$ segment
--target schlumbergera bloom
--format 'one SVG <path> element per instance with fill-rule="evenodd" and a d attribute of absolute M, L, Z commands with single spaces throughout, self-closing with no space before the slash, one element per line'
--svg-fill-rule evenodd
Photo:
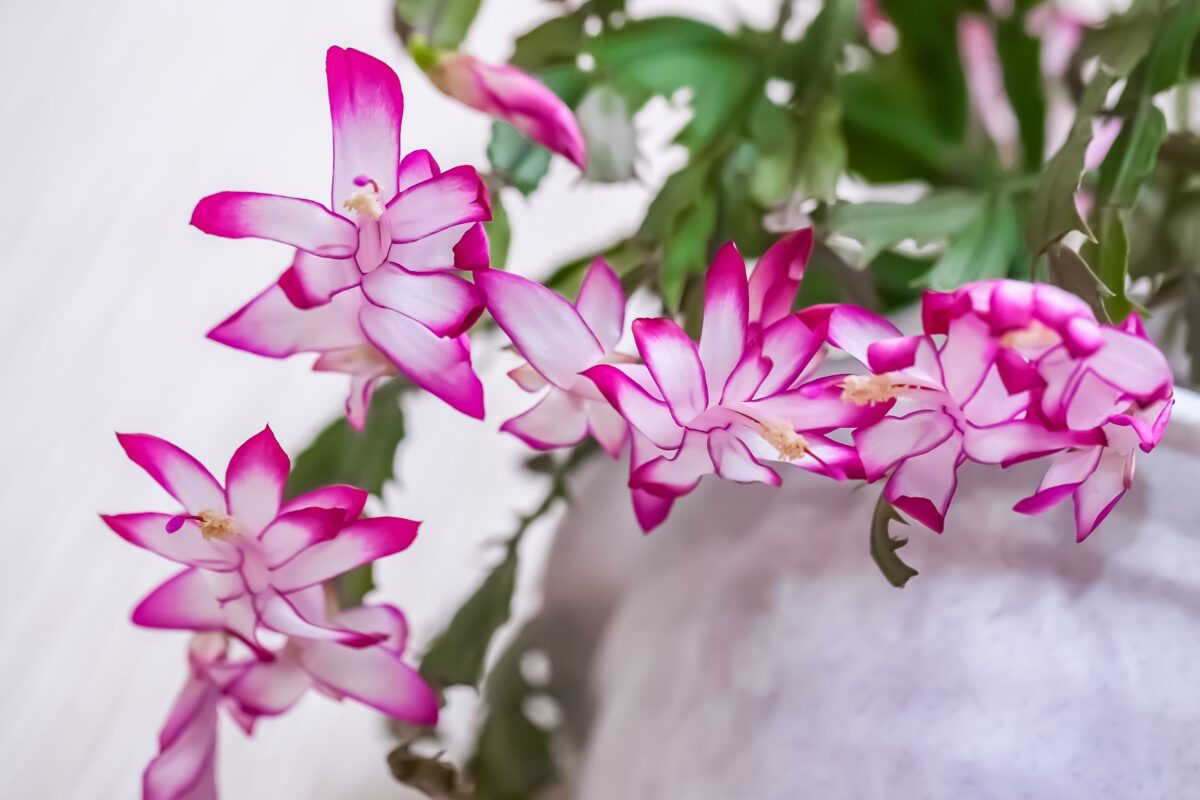
<path fill-rule="evenodd" d="M 586 146 L 584 138 L 570 109 L 556 94 L 534 77 L 512 66 L 489 64 L 466 54 L 450 53 L 438 56 L 419 52 L 414 53 L 426 66 L 430 78 L 441 91 L 474 109 L 504 121 L 548 149 L 565 157 L 582 170 L 586 167 Z"/>
<path fill-rule="evenodd" d="M 432 690 L 403 659 L 408 627 L 400 610 L 382 604 L 340 610 L 324 582 L 358 566 L 405 549 L 415 538 L 418 523 L 393 517 L 360 518 L 367 493 L 350 486 L 328 486 L 283 502 L 290 463 L 268 427 L 241 446 L 230 461 L 224 488 L 196 459 L 162 439 L 139 434 L 118 436 L 128 455 L 182 505 L 182 513 L 104 515 L 105 522 L 126 540 L 188 566 L 149 594 L 133 611 L 133 621 L 144 627 L 193 631 L 189 677 L 160 737 L 160 752 L 144 775 L 145 796 L 153 800 L 214 797 L 213 758 L 218 710 L 224 707 L 248 734 L 258 717 L 284 713 L 311 687 L 336 699 L 351 698 L 399 719 L 423 725 L 436 722 L 438 703 Z M 262 631 L 285 635 L 283 646 L 262 643 Z M 241 656 L 230 655 L 231 638 L 246 645 Z"/>
<path fill-rule="evenodd" d="M 486 188 L 473 168 L 464 166 L 443 171 L 427 151 L 416 151 L 401 159 L 400 132 L 404 102 L 398 77 L 386 64 L 356 50 L 331 47 L 327 55 L 327 73 L 333 129 L 333 182 L 330 208 L 309 200 L 248 192 L 222 192 L 200 200 L 191 223 L 206 233 L 233 238 L 253 237 L 281 242 L 297 248 L 292 264 L 279 280 L 208 334 L 216 341 L 267 357 L 284 358 L 300 352 L 320 353 L 315 370 L 345 372 L 353 378 L 346 416 L 356 428 L 362 426 L 373 389 L 379 380 L 397 371 L 467 415 L 483 418 L 482 387 L 472 368 L 466 332 L 482 311 L 482 294 L 454 270 L 485 270 L 489 265 L 487 241 L 480 223 L 492 217 Z"/>
<path fill-rule="evenodd" d="M 165 440 L 142 434 L 118 434 L 125 452 L 182 505 L 180 512 L 103 515 L 104 521 L 125 540 L 188 567 L 147 596 L 134 611 L 133 621 L 146 627 L 225 631 L 241 640 L 266 660 L 272 656 L 257 638 L 260 626 L 284 634 L 366 647 L 388 638 L 387 631 L 363 631 L 326 619 L 322 583 L 353 568 L 408 548 L 417 534 L 418 522 L 392 517 L 360 518 L 367 494 L 351 486 L 330 486 L 284 501 L 283 494 L 291 463 L 268 427 L 242 445 L 229 461 L 224 488 L 195 458 Z"/>
<path fill-rule="evenodd" d="M 763 257 L 749 281 L 745 264 L 734 245 L 724 245 L 707 273 L 702 333 L 698 344 L 670 319 L 637 319 L 633 324 L 634 338 L 644 365 L 599 364 L 584 373 L 658 454 L 651 451 L 631 475 L 630 486 L 668 501 L 691 491 L 705 474 L 714 473 L 729 480 L 780 485 L 779 474 L 767 463 L 786 463 L 840 480 L 862 476 L 861 466 L 853 448 L 828 436 L 836 430 L 870 424 L 884 415 L 891 403 L 861 405 L 844 401 L 841 374 L 812 380 L 824 340 L 790 310 L 811 245 L 811 231 L 804 230 L 785 238 Z M 666 514 L 662 508 L 648 518 Z"/>
<path fill-rule="evenodd" d="M 524 391 L 546 393 L 530 410 L 505 422 L 501 428 L 539 450 L 573 446 L 590 434 L 614 458 L 618 456 L 627 438 L 627 424 L 582 373 L 592 366 L 603 363 L 632 363 L 636 358 L 615 350 L 623 332 L 626 298 L 618 277 L 602 259 L 596 259 L 588 270 L 574 304 L 539 283 L 506 272 L 492 271 L 479 275 L 478 284 L 486 293 L 488 310 L 527 362 L 508 374 Z"/>
<path fill-rule="evenodd" d="M 895 402 L 890 416 L 853 434 L 868 480 L 888 477 L 884 497 L 900 510 L 940 533 L 957 484 L 957 467 L 966 460 L 1002 465 L 1062 452 L 1038 495 L 1017 505 L 1018 510 L 1033 514 L 1072 494 L 1076 497 L 1078 539 L 1090 533 L 1120 495 L 1100 488 L 1113 486 L 1112 470 L 1120 466 L 1118 483 L 1125 488 L 1132 475 L 1132 448 L 1124 431 L 1133 431 L 1145 450 L 1158 441 L 1169 409 L 1170 374 L 1163 356 L 1141 333 L 1136 321 L 1121 329 L 1098 323 L 1087 304 L 1056 287 L 1003 280 L 973 283 L 949 293 L 927 292 L 923 303 L 924 335 L 904 337 L 887 321 L 859 309 L 836 307 L 809 309 L 805 318 L 825 326 L 828 340 L 873 370 L 873 377 L 846 379 L 846 399 L 862 403 Z"/>

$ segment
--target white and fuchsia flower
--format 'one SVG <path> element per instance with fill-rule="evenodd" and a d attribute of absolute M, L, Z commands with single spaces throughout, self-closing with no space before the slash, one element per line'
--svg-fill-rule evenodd
<path fill-rule="evenodd" d="M 225 632 L 239 638 L 264 658 L 272 657 L 259 641 L 258 632 L 263 628 L 289 635 L 366 647 L 386 639 L 389 633 L 341 626 L 317 612 L 324 608 L 323 583 L 354 568 L 406 549 L 417 536 L 417 522 L 393 517 L 360 518 L 367 494 L 351 486 L 330 486 L 284 501 L 284 489 L 291 465 L 288 458 L 268 427 L 242 445 L 229 461 L 224 488 L 194 457 L 162 439 L 142 434 L 118 435 L 125 452 L 181 504 L 182 510 L 171 513 L 139 513 L 102 516 L 111 529 L 130 542 L 188 567 L 146 597 L 134 611 L 133 621 L 146 627 Z"/>
<path fill-rule="evenodd" d="M 207 632 L 194 634 L 189 649 L 189 675 L 159 736 L 160 751 L 143 773 L 143 795 L 147 800 L 216 799 L 216 764 L 217 720 L 223 708 L 248 737 L 260 717 L 284 714 L 312 688 L 338 701 L 347 697 L 372 707 L 393 718 L 420 725 L 436 724 L 438 713 L 437 697 L 416 671 L 401 660 L 407 641 L 407 624 L 401 612 L 390 605 L 361 606 L 338 613 L 332 623 L 346 628 L 384 632 L 387 637 L 370 647 L 353 648 L 325 641 L 292 637 L 266 662 L 251 654 L 232 658 L 229 639 L 223 633 Z"/>
<path fill-rule="evenodd" d="M 464 414 L 483 417 L 482 387 L 472 368 L 466 332 L 483 310 L 483 296 L 472 283 L 454 272 L 481 270 L 489 266 L 487 241 L 481 223 L 492 218 L 487 189 L 474 169 L 466 165 L 443 171 L 426 150 L 401 156 L 402 91 L 396 74 L 382 62 L 358 51 L 333 47 L 327 53 L 327 71 L 333 130 L 333 181 L 330 207 L 305 199 L 249 192 L 222 192 L 200 200 L 191 223 L 206 233 L 232 238 L 252 237 L 280 242 L 297 248 L 292 263 L 279 280 L 208 334 L 216 341 L 264 356 L 281 359 L 300 352 L 320 353 L 315 369 L 348 373 L 354 382 L 346 410 L 350 423 L 361 428 L 373 389 L 379 380 L 397 371 Z"/>
<path fill-rule="evenodd" d="M 884 415 L 891 403 L 860 405 L 842 401 L 844 375 L 812 379 L 823 344 L 822 338 L 789 310 L 809 248 L 800 245 L 811 234 L 800 231 L 776 245 L 777 250 L 764 256 L 754 277 L 748 281 L 745 263 L 732 243 L 723 247 L 707 273 L 702 333 L 698 344 L 670 319 L 637 319 L 633 324 L 634 338 L 644 365 L 599 364 L 584 373 L 648 444 L 666 455 L 655 455 L 634 469 L 629 486 L 671 500 L 691 491 L 705 473 L 740 482 L 781 483 L 778 473 L 768 463 L 786 463 L 837 479 L 861 477 L 861 467 L 853 448 L 829 436 L 833 431 L 870 424 Z M 649 519 L 666 514 L 660 506 L 643 515 Z"/>
<path fill-rule="evenodd" d="M 440 56 L 429 68 L 430 78 L 441 91 L 469 107 L 504 121 L 544 147 L 567 158 L 581 170 L 585 169 L 587 157 L 585 140 L 570 109 L 555 93 L 534 77 L 512 66 L 490 64 L 466 54 L 451 53 Z"/>
<path fill-rule="evenodd" d="M 870 368 L 873 376 L 846 378 L 845 398 L 854 403 L 895 402 L 889 416 L 853 434 L 868 481 L 888 477 L 883 494 L 895 507 L 940 533 L 957 484 L 957 468 L 965 461 L 1005 465 L 1060 452 L 1039 493 L 1018 504 L 1017 510 L 1034 514 L 1073 494 L 1076 500 L 1078 538 L 1091 532 L 1128 486 L 1132 475 L 1133 443 L 1148 449 L 1160 439 L 1170 408 L 1171 376 L 1164 357 L 1141 333 L 1136 319 L 1122 329 L 1100 324 L 1083 301 L 1055 287 L 1002 280 L 973 283 L 949 293 L 929 292 L 924 300 L 925 335 L 903 337 L 889 322 L 855 307 L 823 307 L 805 312 L 810 324 L 825 324 L 827 340 Z"/>
<path fill-rule="evenodd" d="M 613 457 L 618 457 L 628 436 L 627 425 L 582 372 L 601 363 L 632 363 L 638 359 L 616 350 L 624 328 L 626 298 L 618 277 L 602 259 L 596 259 L 587 271 L 575 304 L 539 283 L 505 272 L 493 270 L 478 275 L 478 284 L 486 294 L 488 310 L 527 362 L 508 374 L 525 392 L 544 392 L 540 400 L 526 412 L 505 422 L 501 428 L 538 450 L 574 446 L 590 435 Z"/>

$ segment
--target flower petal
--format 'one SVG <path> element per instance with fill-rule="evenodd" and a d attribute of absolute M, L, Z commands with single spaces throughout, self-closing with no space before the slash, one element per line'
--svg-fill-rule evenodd
<path fill-rule="evenodd" d="M 369 340 L 393 362 L 399 371 L 415 384 L 438 397 L 460 412 L 477 419 L 484 418 L 483 388 L 471 365 L 469 342 L 465 335 L 454 338 L 439 338 L 426 327 L 404 315 L 369 304 L 360 314 L 362 328 Z"/>
<path fill-rule="evenodd" d="M 346 522 L 353 520 L 357 517 L 347 517 L 345 509 L 337 508 L 306 507 L 280 514 L 262 533 L 259 542 L 267 566 L 271 569 L 278 569 L 305 550 L 317 544 L 334 538 Z"/>
<path fill-rule="evenodd" d="M 199 631 L 219 631 L 225 627 L 224 614 L 209 584 L 200 569 L 189 567 L 161 584 L 140 602 L 132 614 L 132 621 L 141 627 Z"/>
<path fill-rule="evenodd" d="M 345 628 L 329 623 L 310 613 L 302 613 L 302 591 L 290 596 L 273 592 L 261 594 L 253 598 L 260 621 L 269 628 L 285 635 L 305 639 L 331 641 L 338 642 L 348 647 L 358 648 L 372 646 L 387 637 L 385 633 L 371 634 Z M 324 590 L 315 586 L 323 600 Z"/>
<path fill-rule="evenodd" d="M 436 723 L 438 716 L 438 701 L 433 691 L 417 672 L 403 663 L 398 656 L 381 647 L 373 647 L 355 650 L 324 642 L 311 642 L 301 649 L 300 658 L 304 667 L 316 680 L 339 693 L 369 705 L 392 717 L 415 724 L 428 726 Z"/>
<path fill-rule="evenodd" d="M 461 165 L 405 190 L 388 203 L 386 214 L 393 242 L 413 242 L 462 223 L 488 221 L 492 218 L 490 203 L 486 187 L 473 167 Z"/>
<path fill-rule="evenodd" d="M 576 308 L 555 292 L 540 284 L 507 272 L 488 270 L 476 275 L 477 285 L 485 291 L 489 311 L 517 349 L 539 373 L 558 387 L 568 389 L 576 382 L 578 374 L 602 358 L 604 350 Z"/>
<path fill-rule="evenodd" d="M 1076 431 L 1068 430 L 1049 430 L 1039 423 L 1028 420 L 1016 420 L 986 427 L 964 426 L 964 451 L 969 458 L 980 463 L 1009 465 L 1021 461 L 1049 454 L 1066 448 L 1103 444 L 1103 435 L 1097 430 Z"/>
<path fill-rule="evenodd" d="M 298 198 L 247 192 L 221 192 L 201 199 L 193 213 L 190 223 L 205 233 L 230 238 L 260 238 L 284 243 L 319 256 L 334 258 L 347 258 L 356 252 L 358 241 L 357 229 L 352 222 L 331 212 L 315 202 Z"/>
<path fill-rule="evenodd" d="M 899 510 L 939 533 L 943 532 L 945 516 L 957 485 L 956 470 L 963 457 L 962 452 L 961 437 L 953 432 L 943 442 L 927 452 L 904 459 L 896 469 L 885 487 L 885 498 Z"/>
<path fill-rule="evenodd" d="M 416 537 L 419 523 L 397 517 L 372 517 L 347 524 L 334 538 L 320 541 L 306 548 L 293 558 L 272 571 L 271 584 L 278 590 L 286 593 L 313 586 L 362 565 L 406 549 Z"/>
<path fill-rule="evenodd" d="M 591 401 L 586 403 L 586 407 L 588 430 L 591 435 L 610 457 L 618 458 L 629 435 L 629 425 L 613 407 L 602 401 Z"/>
<path fill-rule="evenodd" d="M 208 338 L 234 348 L 273 358 L 283 358 L 299 352 L 359 347 L 366 343 L 358 322 L 358 311 L 365 304 L 361 292 L 352 289 L 335 295 L 329 303 L 309 309 L 297 308 L 278 284 L 274 284 L 210 332 Z"/>
<path fill-rule="evenodd" d="M 791 387 L 795 381 L 817 364 L 824 343 L 821 337 L 811 331 L 796 315 L 788 315 L 766 328 L 762 335 L 762 355 L 771 362 L 770 371 L 756 392 L 762 395 L 769 395 Z"/>
<path fill-rule="evenodd" d="M 149 764 L 143 774 L 143 800 L 215 800 L 215 758 L 217 727 L 217 688 L 207 680 L 190 677 L 172 712 L 173 725 L 168 721 L 169 728 L 173 728 L 171 737 L 161 736 L 161 751 Z"/>
<path fill-rule="evenodd" d="M 117 439 L 129 458 L 141 467 L 192 515 L 208 510 L 225 513 L 224 491 L 209 471 L 194 458 L 177 446 L 160 438 L 145 434 L 118 434 Z"/>
<path fill-rule="evenodd" d="M 954 432 L 954 420 L 948 415 L 939 411 L 927 410 L 914 412 L 902 417 L 886 417 L 873 425 L 854 431 L 853 440 L 863 465 L 868 480 L 875 481 L 895 464 L 903 459 L 927 452 L 946 440 Z"/>
<path fill-rule="evenodd" d="M 229 570 L 235 568 L 239 561 L 236 549 L 226 542 L 215 540 L 205 540 L 196 524 L 188 520 L 174 533 L 167 533 L 167 523 L 173 519 L 172 515 L 155 513 L 133 513 L 135 514 L 101 515 L 102 520 L 116 533 L 131 543 L 179 563 L 214 570 Z"/>
<path fill-rule="evenodd" d="M 704 368 L 696 345 L 673 320 L 644 318 L 633 321 L 634 339 L 646 365 L 663 395 L 674 419 L 681 425 L 685 425 L 705 410 L 709 401 Z"/>
<path fill-rule="evenodd" d="M 423 273 L 452 270 L 480 270 L 488 268 L 490 261 L 486 236 L 481 223 L 466 223 L 450 227 L 414 241 L 391 244 L 387 259 L 411 272 Z"/>
<path fill-rule="evenodd" d="M 1103 447 L 1090 447 L 1061 453 L 1054 459 L 1034 494 L 1018 502 L 1013 509 L 1017 512 L 1030 515 L 1042 513 L 1073 494 L 1076 488 L 1096 470 L 1103 452 Z"/>
<path fill-rule="evenodd" d="M 950 322 L 947 337 L 939 353 L 947 393 L 961 406 L 970 400 L 984 380 L 995 359 L 998 344 L 984 321 L 972 315 L 966 315 Z"/>
<path fill-rule="evenodd" d="M 635 469 L 630 477 L 630 488 L 648 490 L 657 494 L 680 496 L 693 490 L 703 476 L 714 472 L 714 465 L 707 446 L 708 435 L 688 430 L 677 452 L 670 456 L 659 457 Z"/>
<path fill-rule="evenodd" d="M 875 404 L 859 405 L 842 400 L 843 389 L 842 383 L 847 376 L 838 375 L 819 379 L 785 392 L 737 404 L 735 408 L 761 422 L 787 421 L 796 431 L 825 431 L 846 427 L 859 427 L 872 424 L 884 416 L 892 405 L 891 401 Z"/>
<path fill-rule="evenodd" d="M 292 304 L 298 308 L 305 309 L 328 303 L 334 295 L 358 284 L 362 276 L 353 259 L 333 259 L 313 255 L 302 250 L 298 250 L 291 266 L 279 279 L 278 284 Z"/>
<path fill-rule="evenodd" d="M 596 257 L 590 266 L 582 282 L 575 305 L 577 311 L 603 349 L 608 353 L 615 348 L 623 333 L 626 298 L 619 278 L 602 257 Z"/>
<path fill-rule="evenodd" d="M 355 520 L 361 515 L 368 496 L 366 491 L 350 485 L 331 485 L 302 494 L 284 502 L 280 509 L 281 515 L 305 508 L 342 509 L 346 520 Z"/>
<path fill-rule="evenodd" d="M 454 275 L 443 273 L 411 273 L 393 264 L 386 264 L 365 275 L 362 282 L 364 294 L 372 303 L 401 313 L 421 323 L 440 337 L 455 337 L 466 331 L 482 313 L 484 301 L 482 293 L 471 283 Z"/>
<path fill-rule="evenodd" d="M 779 475 L 772 469 L 758 462 L 744 443 L 736 436 L 725 429 L 718 429 L 711 432 L 708 438 L 708 451 L 716 474 L 721 478 L 741 483 L 763 483 L 777 487 L 782 483 Z"/>
<path fill-rule="evenodd" d="M 813 247 L 812 228 L 804 228 L 782 237 L 766 251 L 756 264 L 749 278 L 748 292 L 750 321 L 758 323 L 765 328 L 790 315 L 802 277 Z"/>
<path fill-rule="evenodd" d="M 254 715 L 277 715 L 285 712 L 295 705 L 312 685 L 312 680 L 296 659 L 286 655 L 269 662 L 258 662 L 224 688 L 225 694 L 232 698 L 246 711 Z"/>
<path fill-rule="evenodd" d="M 334 620 L 347 628 L 366 632 L 386 634 L 387 638 L 377 645 L 398 655 L 402 655 L 406 647 L 409 631 L 408 623 L 403 613 L 396 607 L 386 604 L 375 604 L 358 606 L 340 611 Z"/>
<path fill-rule="evenodd" d="M 441 174 L 441 168 L 428 149 L 421 149 L 410 152 L 401 159 L 397 171 L 397 185 L 396 194 L 415 185 L 426 181 Z"/>
<path fill-rule="evenodd" d="M 542 399 L 527 411 L 505 422 L 500 429 L 517 437 L 535 449 L 546 450 L 576 445 L 586 437 L 588 432 L 588 418 L 585 406 L 588 402 L 565 391 L 552 387 Z"/>
<path fill-rule="evenodd" d="M 868 365 L 867 348 L 876 341 L 900 337 L 902 332 L 884 318 L 856 306 L 844 305 L 813 306 L 800 312 L 801 320 L 815 331 L 823 332 L 829 343 L 845 352 L 863 364 Z"/>
<path fill-rule="evenodd" d="M 226 478 L 226 495 L 230 515 L 235 519 L 244 534 L 257 535 L 279 515 L 285 485 L 290 471 L 290 460 L 279 444 L 269 426 L 240 446 L 229 462 Z"/>
<path fill-rule="evenodd" d="M 648 533 L 663 523 L 669 514 L 676 498 L 672 496 L 661 495 L 642 489 L 631 489 L 631 498 L 636 520 L 643 531 Z"/>
<path fill-rule="evenodd" d="M 706 275 L 703 321 L 698 353 L 706 379 L 708 397 L 719 398 L 730 375 L 741 359 L 746 346 L 748 317 L 748 293 L 746 265 L 735 245 L 731 242 L 725 244 L 718 252 Z"/>
<path fill-rule="evenodd" d="M 401 126 L 404 103 L 399 78 L 385 63 L 362 52 L 334 46 L 328 49 L 326 59 L 328 89 L 333 131 L 333 177 L 331 207 L 336 209 L 360 189 L 354 179 L 363 178 L 375 181 L 379 188 L 379 196 L 386 201 L 397 193 L 398 166 L 401 154 Z"/>
<path fill-rule="evenodd" d="M 592 381 L 607 400 L 629 423 L 657 447 L 672 451 L 679 446 L 683 436 L 683 430 L 674 420 L 664 402 L 653 397 L 639 384 L 617 367 L 601 364 L 587 370 L 582 374 Z"/>
<path fill-rule="evenodd" d="M 1102 453 L 1095 469 L 1075 490 L 1075 518 L 1077 530 L 1077 542 L 1086 539 L 1107 516 L 1130 487 L 1130 475 L 1129 462 L 1133 455 L 1109 450 Z"/>

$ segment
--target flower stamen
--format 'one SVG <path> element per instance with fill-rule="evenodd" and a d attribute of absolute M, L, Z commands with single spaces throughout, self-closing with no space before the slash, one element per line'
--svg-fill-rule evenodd
<path fill-rule="evenodd" d="M 841 401 L 860 406 L 873 405 L 887 402 L 898 397 L 905 386 L 894 382 L 889 373 L 873 375 L 849 375 L 842 381 L 842 388 Z"/>
<path fill-rule="evenodd" d="M 385 206 L 379 201 L 380 188 L 377 182 L 367 176 L 359 176 L 354 179 L 354 184 L 363 188 L 346 199 L 343 204 L 344 208 L 369 217 L 377 221 L 382 218 L 386 210 Z"/>
<path fill-rule="evenodd" d="M 205 540 L 217 539 L 225 541 L 231 539 L 238 534 L 236 522 L 232 517 L 213 510 L 205 510 L 195 515 L 178 515 L 171 518 L 166 525 L 166 531 L 173 534 L 180 529 L 185 521 L 191 520 L 199 524 L 201 534 Z"/>
<path fill-rule="evenodd" d="M 1024 349 L 1042 349 L 1054 346 L 1061 340 L 1058 334 L 1038 320 L 1034 320 L 1027 327 L 1010 331 L 1002 335 L 1000 339 L 1000 345 L 1007 348 Z"/>
<path fill-rule="evenodd" d="M 788 422 L 759 422 L 758 429 L 760 434 L 775 449 L 782 460 L 790 462 L 801 458 L 806 455 L 809 445 L 806 439 L 796 431 Z"/>

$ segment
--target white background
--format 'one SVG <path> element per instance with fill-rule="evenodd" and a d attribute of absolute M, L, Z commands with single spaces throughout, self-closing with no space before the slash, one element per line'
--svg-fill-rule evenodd
<path fill-rule="evenodd" d="M 322 60 L 328 44 L 356 47 L 388 60 L 401 74 L 406 94 L 405 149 L 429 147 L 443 164 L 482 164 L 489 122 L 439 96 L 405 57 L 393 32 L 387 0 L 229 0 L 0 2 L 0 499 L 0 798 L 133 797 L 162 721 L 185 674 L 185 635 L 134 629 L 126 619 L 132 605 L 170 571 L 170 565 L 123 542 L 100 523 L 95 513 L 169 509 L 166 497 L 119 450 L 112 431 L 149 431 L 175 441 L 221 474 L 233 448 L 269 421 L 286 449 L 294 454 L 341 408 L 344 378 L 310 373 L 306 357 L 280 363 L 225 348 L 205 339 L 204 333 L 277 276 L 289 255 L 279 244 L 208 238 L 186 224 L 196 199 L 222 189 L 256 190 L 320 199 L 327 197 L 330 147 Z M 506 357 L 481 340 L 474 356 L 488 386 L 488 420 L 475 423 L 432 401 L 412 403 L 409 436 L 398 465 L 401 482 L 386 497 L 389 512 L 426 520 L 417 545 L 381 566 L 381 596 L 409 610 L 418 643 L 435 631 L 490 561 L 484 542 L 510 530 L 514 514 L 535 504 L 541 488 L 515 467 L 525 450 L 495 429 L 525 402 L 502 378 Z M 264 721 L 252 742 L 225 725 L 220 744 L 220 781 L 226 798 L 399 796 L 382 761 L 388 742 L 374 713 L 313 695 L 285 720 Z M 510 264 L 533 276 L 628 231 L 640 219 L 649 195 L 642 185 L 602 188 L 579 185 L 573 169 L 557 158 L 546 187 L 531 201 L 506 196 L 516 232 Z M 553 11 L 551 4 L 525 0 L 488 0 L 469 40 L 474 53 L 500 61 L 514 36 Z M 704 3 L 706 16 L 763 24 L 774 1 Z M 661 177 L 661 166 L 643 170 L 650 185 Z"/>

